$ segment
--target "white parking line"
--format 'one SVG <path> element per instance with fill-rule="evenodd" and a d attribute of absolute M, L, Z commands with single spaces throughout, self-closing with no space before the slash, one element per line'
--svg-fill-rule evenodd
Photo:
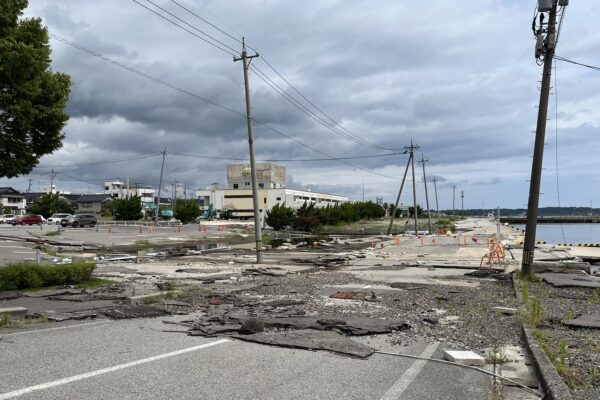
<path fill-rule="evenodd" d="M 11 336 L 24 335 L 31 334 L 39 332 L 43 332 L 73 328 L 87 326 L 105 324 L 110 323 L 110 321 L 101 321 L 86 323 L 76 324 L 58 327 L 48 328 L 18 332 L 9 333 L 5 334 L 0 333 L 0 337 L 7 336 Z"/>
<path fill-rule="evenodd" d="M 381 398 L 380 400 L 395 400 L 400 399 L 402 394 L 419 374 L 427 362 L 426 360 L 416 360 L 393 385 Z M 429 358 L 434 354 L 440 343 L 435 343 L 426 347 L 426 348 L 419 357 Z"/>
<path fill-rule="evenodd" d="M 228 339 L 221 339 L 216 341 L 188 348 L 138 360 L 131 362 L 97 370 L 78 375 L 73 376 L 54 381 L 41 384 L 2 394 L 0 394 L 0 400 L 5 400 L 14 398 L 22 395 L 55 387 L 86 379 L 100 375 L 139 365 L 179 355 L 199 350 L 221 344 L 231 341 Z"/>

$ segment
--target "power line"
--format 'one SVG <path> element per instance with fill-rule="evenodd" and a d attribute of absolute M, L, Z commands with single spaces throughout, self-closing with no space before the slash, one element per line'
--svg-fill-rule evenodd
<path fill-rule="evenodd" d="M 572 64 L 581 66 L 598 71 L 600 71 L 600 67 L 582 63 L 568 59 L 558 56 L 554 56 L 554 59 Z"/>
<path fill-rule="evenodd" d="M 189 91 L 178 87 L 159 78 L 157 78 L 139 70 L 126 65 L 94 51 L 52 33 L 50 36 L 61 42 L 88 54 L 147 79 L 166 87 L 204 102 L 223 110 L 234 114 L 245 119 L 246 115 L 231 108 L 227 107 Z M 353 168 L 361 170 L 371 174 L 391 179 L 397 180 L 397 178 L 375 172 L 368 169 L 362 168 L 331 155 L 305 143 L 253 117 L 253 121 L 257 124 L 304 147 L 314 151 L 329 159 L 337 161 Z"/>
<path fill-rule="evenodd" d="M 396 153 L 379 154 L 375 155 L 359 156 L 329 158 L 296 159 L 266 159 L 256 160 L 259 162 L 317 162 L 326 161 L 349 160 L 356 159 L 377 158 L 402 154 L 404 154 L 400 152 L 394 152 Z M 189 157 L 199 158 L 204 159 L 227 160 L 232 161 L 248 161 L 248 158 L 239 158 L 219 156 L 209 156 L 192 154 L 182 153 L 170 153 L 176 156 Z"/>
<path fill-rule="evenodd" d="M 287 101 L 304 113 L 309 117 L 328 129 L 329 129 L 334 133 L 358 144 L 364 145 L 368 143 L 361 139 L 357 139 L 343 132 L 337 130 L 336 127 L 329 122 L 323 119 L 288 93 L 256 66 L 252 66 L 251 68 L 263 82 L 264 82 Z"/>
<path fill-rule="evenodd" d="M 352 141 L 385 150 L 398 150 L 381 146 L 371 142 L 343 127 L 339 122 L 334 119 L 313 102 L 299 90 L 281 73 L 277 69 L 273 64 L 266 59 L 261 52 L 261 58 L 270 69 L 274 72 L 295 92 L 319 113 L 322 114 L 329 123 L 325 122 L 322 118 L 318 116 L 311 110 L 303 105 L 296 99 L 287 93 L 272 80 L 265 76 L 267 75 L 255 66 L 252 69 L 258 69 L 272 84 L 267 83 L 272 89 L 281 94 L 273 85 L 277 87 L 281 92 L 285 93 L 286 100 L 294 102 L 304 109 L 309 113 L 319 119 L 319 123 L 324 124 L 335 132 L 336 127 L 346 133 L 341 135 Z M 170 1 L 174 3 L 193 16 L 217 30 L 225 35 L 241 44 L 242 41 L 192 11 L 173 0 Z M 258 53 L 260 51 L 248 45 L 247 47 Z"/>
<path fill-rule="evenodd" d="M 203 18 L 184 6 L 177 2 L 178 1 L 171 0 L 171 2 L 175 4 L 189 13 L 207 24 L 225 35 L 236 41 L 240 44 L 242 44 L 242 41 L 238 38 L 233 36 L 227 32 L 218 27 L 207 20 Z"/>
<path fill-rule="evenodd" d="M 136 160 L 148 158 L 157 156 L 161 153 L 150 153 L 150 154 L 128 157 L 116 159 L 97 161 L 87 163 L 73 164 L 63 165 L 43 166 L 33 167 L 36 169 L 42 169 L 63 168 L 70 168 L 86 166 L 90 166 L 106 164 L 119 162 Z"/>
<path fill-rule="evenodd" d="M 231 56 L 235 56 L 235 54 L 224 48 L 193 32 L 183 26 L 172 20 L 168 18 L 156 11 L 135 0 L 131 0 L 135 3 L 153 13 L 163 19 L 196 37 L 201 40 L 222 51 L 230 55 Z"/>
<path fill-rule="evenodd" d="M 237 50 L 233 48 L 196 27 L 193 25 L 185 21 L 176 15 L 174 14 L 150 0 L 145 0 L 148 2 L 169 15 L 185 24 L 201 34 L 206 36 L 215 42 L 219 44 L 227 49 L 232 51 L 234 55 Z M 219 48 L 218 46 L 215 47 Z"/>

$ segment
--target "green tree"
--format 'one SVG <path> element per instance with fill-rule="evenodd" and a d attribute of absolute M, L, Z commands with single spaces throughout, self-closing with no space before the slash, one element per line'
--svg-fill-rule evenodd
<path fill-rule="evenodd" d="M 71 82 L 69 75 L 51 71 L 51 62 L 48 32 L 39 18 L 20 19 L 28 4 L 28 0 L 1 0 L 0 5 L 0 176 L 9 178 L 28 173 L 37 165 L 41 156 L 52 153 L 61 147 L 64 136 L 62 130 L 69 117 L 63 111 L 69 97 Z"/>
<path fill-rule="evenodd" d="M 201 212 L 197 203 L 193 200 L 188 200 L 178 199 L 175 204 L 174 217 L 179 220 L 183 223 L 187 223 L 192 222 L 199 216 Z"/>
<path fill-rule="evenodd" d="M 313 203 L 308 204 L 306 202 L 297 210 L 296 215 L 292 223 L 293 229 L 308 232 L 313 232 L 317 228 L 319 224 L 319 220 L 316 213 L 315 208 L 315 204 Z"/>
<path fill-rule="evenodd" d="M 74 213 L 73 207 L 66 201 L 60 197 L 59 193 L 51 194 L 53 193 L 48 193 L 41 196 L 35 201 L 30 210 L 32 214 L 36 214 L 43 215 L 46 219 L 53 215 L 51 214 L 58 213 Z"/>
<path fill-rule="evenodd" d="M 139 220 L 142 216 L 142 205 L 140 197 L 136 195 L 137 196 L 131 196 L 121 199 L 117 199 L 112 202 L 112 207 L 115 218 L 115 220 L 123 220 L 132 221 Z"/>
<path fill-rule="evenodd" d="M 294 210 L 291 208 L 284 205 L 277 204 L 271 209 L 266 212 L 266 223 L 275 230 L 278 231 L 287 227 L 291 226 L 294 219 Z"/>

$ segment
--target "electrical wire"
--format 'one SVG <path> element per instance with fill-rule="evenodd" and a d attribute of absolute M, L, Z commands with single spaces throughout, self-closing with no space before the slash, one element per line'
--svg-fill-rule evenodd
<path fill-rule="evenodd" d="M 404 153 L 396 152 L 394 153 L 382 154 L 362 156 L 344 157 L 336 157 L 335 159 L 329 158 L 296 159 L 259 159 L 255 161 L 259 162 L 317 162 L 326 161 L 349 160 L 355 159 L 378 158 L 388 156 L 399 155 Z M 181 153 L 169 153 L 175 156 L 190 157 L 205 159 L 225 160 L 236 161 L 248 161 L 248 158 L 239 158 L 219 156 L 210 156 L 200 155 Z"/>
<path fill-rule="evenodd" d="M 170 1 L 189 13 L 207 24 L 230 38 L 236 41 L 237 41 L 240 45 L 244 43 L 238 38 L 233 36 L 227 32 L 203 18 L 189 9 L 174 0 L 170 0 Z"/>
<path fill-rule="evenodd" d="M 293 97 L 288 94 L 288 93 L 256 66 L 251 66 L 250 69 L 257 74 L 257 76 L 277 93 L 287 101 L 309 117 L 328 129 L 330 129 L 333 133 L 361 145 L 368 144 L 363 139 L 358 140 L 345 133 L 338 130 L 334 125 L 323 119 Z"/>
<path fill-rule="evenodd" d="M 232 53 L 228 50 L 218 45 L 180 25 L 176 22 L 168 18 L 156 11 L 150 8 L 136 0 L 131 0 L 135 3 L 163 19 L 196 37 L 201 40 L 218 49 L 234 57 L 237 55 Z"/>
<path fill-rule="evenodd" d="M 357 141 L 362 144 L 372 146 L 379 149 L 386 150 L 399 150 L 381 146 L 369 141 L 347 129 L 325 112 L 299 90 L 281 73 L 277 69 L 264 55 L 264 54 L 246 43 L 247 47 L 256 52 L 261 54 L 260 59 L 296 93 L 319 113 L 324 116 L 328 123 L 330 129 L 335 128 L 345 132 L 344 136 L 353 141 Z M 180 4 L 174 0 L 170 0 L 193 16 L 217 30 L 225 35 L 241 44 L 244 44 L 239 39 L 202 17 Z M 309 113 L 319 120 L 323 120 L 311 110 L 303 105 L 296 99 L 292 96 L 286 93 L 285 96 L 294 100 L 288 100 L 296 103 Z M 268 80 L 281 91 L 285 93 L 285 91 L 271 80 L 265 73 L 261 71 Z M 278 90 L 273 87 L 273 85 L 268 85 L 280 94 Z M 258 67 L 253 67 L 257 69 Z"/>
<path fill-rule="evenodd" d="M 87 48 L 56 35 L 52 33 L 50 36 L 61 42 L 88 54 L 126 70 L 144 78 L 209 104 L 222 110 L 227 111 L 245 119 L 247 118 L 245 114 L 198 95 L 185 89 L 182 89 L 161 79 L 150 75 L 135 68 L 130 67 L 126 65 Z M 383 174 L 364 168 L 357 166 L 337 157 L 332 156 L 289 135 L 253 117 L 253 121 L 258 125 L 290 140 L 299 145 L 314 151 L 329 159 L 334 160 L 351 167 L 374 175 L 397 181 L 398 178 Z"/>
<path fill-rule="evenodd" d="M 37 169 L 41 169 L 64 168 L 69 168 L 107 164 L 119 162 L 136 160 L 159 156 L 162 153 L 156 152 L 158 153 L 153 153 L 142 155 L 122 158 L 116 159 L 97 161 L 85 163 L 75 164 L 62 165 L 46 166 L 37 166 L 33 168 Z"/>
<path fill-rule="evenodd" d="M 559 181 L 559 174 L 558 141 L 558 98 L 557 75 L 557 66 L 555 62 L 554 66 L 555 70 L 554 79 L 554 85 L 555 107 L 555 161 L 556 183 L 557 197 L 558 207 L 561 208 L 560 188 Z M 562 235 L 563 243 L 567 243 L 564 230 L 563 224 L 561 221 L 560 226 Z"/>
<path fill-rule="evenodd" d="M 565 62 L 584 67 L 598 71 L 600 71 L 600 67 L 582 63 L 568 59 L 555 55 L 554 58 L 556 60 Z"/>
<path fill-rule="evenodd" d="M 215 42 L 229 50 L 230 50 L 234 53 L 228 53 L 235 57 L 238 51 L 238 50 L 233 48 L 203 31 L 199 29 L 193 25 L 185 21 L 176 15 L 174 14 L 150 0 L 145 0 L 149 3 L 153 5 L 157 8 L 188 26 L 201 34 L 206 36 Z"/>

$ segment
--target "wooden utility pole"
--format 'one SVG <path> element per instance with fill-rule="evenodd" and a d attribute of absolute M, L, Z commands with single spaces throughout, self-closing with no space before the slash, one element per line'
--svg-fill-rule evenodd
<path fill-rule="evenodd" d="M 435 175 L 433 178 L 435 195 L 436 205 L 436 215 L 439 219 L 439 205 L 438 201 L 437 184 L 437 178 Z"/>
<path fill-rule="evenodd" d="M 415 235 L 418 235 L 418 212 L 416 196 L 416 183 L 414 165 L 414 152 L 419 148 L 416 144 L 414 146 L 411 138 L 411 144 L 410 149 L 412 162 L 411 163 L 412 167 L 413 193 L 413 210 L 415 229 Z"/>
<path fill-rule="evenodd" d="M 166 151 L 166 146 L 161 153 L 162 155 L 161 169 L 159 183 L 157 198 L 156 203 L 156 211 L 155 216 L 157 221 L 159 218 L 159 211 L 160 199 L 162 183 L 163 178 L 163 174 L 165 158 L 167 154 Z"/>
<path fill-rule="evenodd" d="M 536 47 L 536 58 L 543 61 L 544 65 L 538 112 L 537 124 L 529 193 L 526 226 L 522 260 L 522 274 L 529 278 L 532 274 L 536 236 L 536 230 L 542 167 L 548 105 L 551 80 L 552 61 L 555 53 L 557 0 L 553 0 L 551 7 L 542 9 L 541 1 L 537 4 L 540 12 L 540 26 L 536 34 L 537 38 Z M 548 29 L 544 29 L 544 11 L 549 11 Z"/>
<path fill-rule="evenodd" d="M 431 236 L 432 232 L 432 226 L 430 210 L 428 196 L 428 191 L 426 174 L 426 170 L 425 165 L 428 161 L 428 160 L 424 158 L 423 153 L 420 161 L 419 161 L 422 165 L 424 182 L 425 192 L 426 204 L 427 208 L 428 224 L 429 233 Z"/>
<path fill-rule="evenodd" d="M 464 190 L 461 190 L 461 216 L 464 217 Z"/>
<path fill-rule="evenodd" d="M 394 207 L 392 210 L 390 222 L 387 233 L 390 236 L 391 232 L 395 216 L 398 206 L 403 188 L 409 167 L 411 164 L 413 154 L 411 151 L 408 159 L 403 177 L 398 194 Z M 405 155 L 407 152 L 408 147 L 405 147 Z"/>
<path fill-rule="evenodd" d="M 254 141 L 252 125 L 252 121 L 250 97 L 249 88 L 248 71 L 250 63 L 253 58 L 260 57 L 257 53 L 249 57 L 247 54 L 244 37 L 242 43 L 242 50 L 241 57 L 237 58 L 234 58 L 234 62 L 242 61 L 244 78 L 246 110 L 247 118 L 248 141 L 249 145 L 250 161 L 252 184 L 252 189 L 254 216 L 257 263 L 262 263 L 263 259 L 262 246 L 262 233 L 261 220 L 259 211 L 258 188 L 256 166 L 255 160 Z"/>

